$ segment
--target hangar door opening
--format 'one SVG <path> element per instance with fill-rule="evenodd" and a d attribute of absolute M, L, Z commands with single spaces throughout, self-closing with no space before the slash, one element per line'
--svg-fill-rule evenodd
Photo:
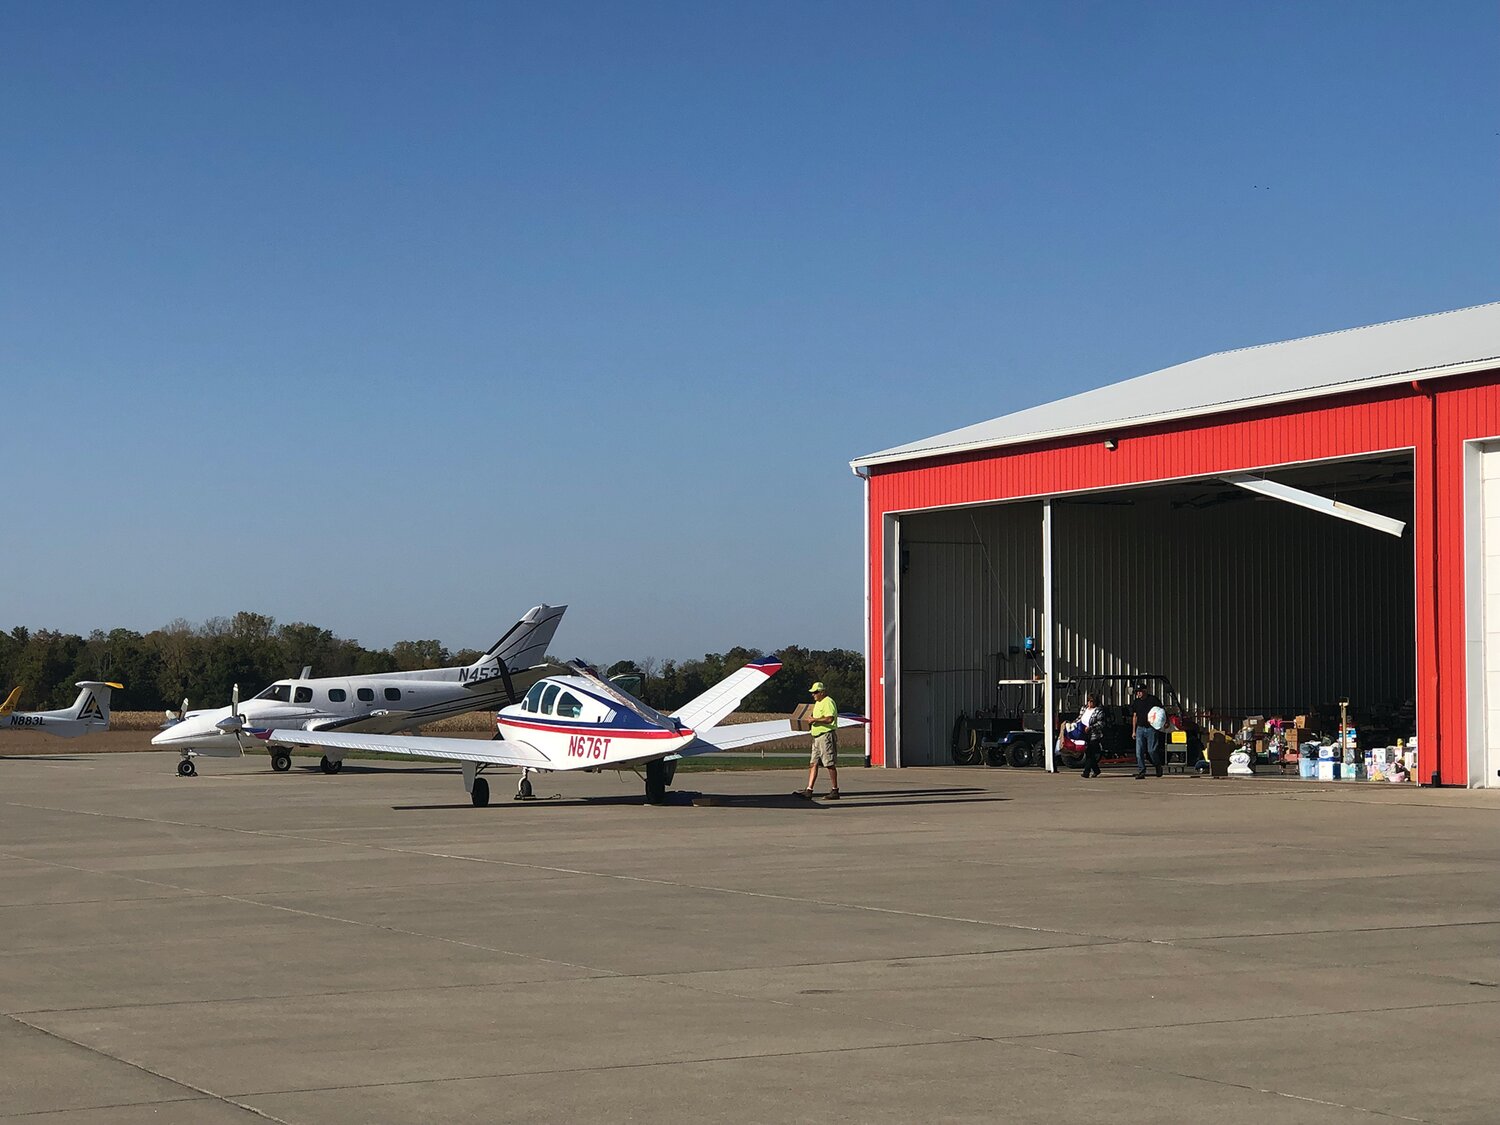
<path fill-rule="evenodd" d="M 947 510 L 901 517 L 900 554 L 900 761 L 902 765 L 952 765 L 952 733 L 959 714 L 972 715 L 997 705 L 1019 706 L 1040 720 L 1040 691 L 1018 685 L 1001 690 L 997 681 L 1029 679 L 1038 671 L 1036 659 L 1026 654 L 1026 638 L 1042 636 L 1041 528 L 1042 504 L 1033 502 Z"/>
<path fill-rule="evenodd" d="M 1016 690 L 999 683 L 1039 672 L 1041 660 L 1026 656 L 1025 637 L 1051 652 L 1060 709 L 1086 677 L 1113 677 L 1122 688 L 1137 676 L 1169 678 L 1186 712 L 1205 727 L 1236 732 L 1245 720 L 1304 717 L 1308 735 L 1337 735 L 1338 703 L 1344 699 L 1361 747 L 1392 745 L 1415 731 L 1415 573 L 1412 530 L 1412 457 L 1405 453 L 1350 461 L 1317 463 L 1257 475 L 1344 506 L 1406 524 L 1400 537 L 1214 479 L 1059 497 L 1052 500 L 1052 628 L 1043 622 L 1041 503 L 1008 504 L 903 516 L 900 593 L 901 763 L 952 763 L 951 732 L 959 713 L 1012 707 Z M 1059 716 L 1028 718 L 1052 738 Z"/>

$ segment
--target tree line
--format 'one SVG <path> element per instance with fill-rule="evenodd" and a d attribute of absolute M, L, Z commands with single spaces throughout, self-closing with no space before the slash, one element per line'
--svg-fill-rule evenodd
<path fill-rule="evenodd" d="M 370 649 L 310 623 L 277 624 L 273 618 L 250 611 L 196 623 L 180 619 L 145 634 L 128 629 L 94 630 L 88 636 L 19 626 L 0 634 L 0 699 L 17 685 L 23 689 L 18 707 L 34 711 L 67 706 L 75 698 L 78 679 L 123 682 L 111 705 L 118 710 L 175 710 L 186 697 L 194 708 L 227 705 L 235 682 L 247 697 L 272 682 L 310 667 L 312 676 L 340 676 L 426 669 L 471 663 L 482 655 L 478 649 L 450 650 L 434 639 L 400 641 L 385 649 Z M 863 697 L 863 656 L 850 650 L 812 651 L 791 645 L 779 652 L 784 668 L 745 702 L 748 710 L 783 712 L 808 699 L 807 687 L 821 679 L 843 710 L 859 710 Z M 607 668 L 610 675 L 631 670 L 645 674 L 644 700 L 656 708 L 674 709 L 761 652 L 738 647 L 688 661 L 646 659 L 617 661 Z"/>

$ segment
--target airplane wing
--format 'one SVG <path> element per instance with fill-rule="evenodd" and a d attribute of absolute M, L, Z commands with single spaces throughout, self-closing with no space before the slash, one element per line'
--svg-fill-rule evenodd
<path fill-rule="evenodd" d="M 400 731 L 410 723 L 413 713 L 405 710 L 386 710 L 363 715 L 310 720 L 304 727 L 304 731 L 338 731 L 388 734 Z"/>
<path fill-rule="evenodd" d="M 699 732 L 695 741 L 680 751 L 680 757 L 733 749 L 786 738 L 807 736 L 807 732 L 794 730 L 789 719 L 766 721 L 720 726 Z M 862 716 L 839 715 L 839 727 L 864 725 L 869 721 Z"/>
<path fill-rule="evenodd" d="M 318 746 L 350 751 L 376 752 L 439 760 L 546 769 L 569 769 L 565 764 L 555 765 L 540 752 L 527 744 L 505 741 L 450 738 L 430 736 L 395 735 L 278 729 L 271 732 L 268 741 L 281 744 Z"/>

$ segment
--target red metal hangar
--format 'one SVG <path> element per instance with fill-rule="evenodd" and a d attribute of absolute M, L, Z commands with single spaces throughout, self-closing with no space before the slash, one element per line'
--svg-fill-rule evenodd
<path fill-rule="evenodd" d="M 1055 766 L 1058 723 L 1086 687 L 1116 699 L 1141 679 L 1173 693 L 1184 720 L 1234 735 L 1282 719 L 1305 738 L 1356 740 L 1338 725 L 1355 726 L 1364 745 L 1416 746 L 1413 780 L 1426 784 L 1500 786 L 1500 309 L 1499 303 L 1213 355 L 852 461 L 865 483 L 869 739 L 873 765 L 949 764 L 974 741 L 1011 728 L 1034 730 L 1038 757 Z"/>

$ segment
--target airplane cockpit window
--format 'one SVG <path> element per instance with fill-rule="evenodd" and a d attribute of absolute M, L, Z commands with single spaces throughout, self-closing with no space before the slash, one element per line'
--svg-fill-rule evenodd
<path fill-rule="evenodd" d="M 272 700 L 288 704 L 291 700 L 291 685 L 284 683 L 277 683 L 264 690 L 253 698 Z"/>
<path fill-rule="evenodd" d="M 313 690 L 309 687 L 299 686 L 295 688 L 294 702 L 300 704 L 311 703 L 313 698 Z"/>
<path fill-rule="evenodd" d="M 537 682 L 529 691 L 523 701 L 522 706 L 524 710 L 535 713 L 539 710 L 541 697 L 547 685 L 543 682 Z"/>
<path fill-rule="evenodd" d="M 556 713 L 558 717 L 575 718 L 580 717 L 582 708 L 580 701 L 571 694 L 564 692 L 556 703 Z"/>
<path fill-rule="evenodd" d="M 557 684 L 548 684 L 544 693 L 540 709 L 543 714 L 553 714 L 553 706 L 560 689 Z"/>

